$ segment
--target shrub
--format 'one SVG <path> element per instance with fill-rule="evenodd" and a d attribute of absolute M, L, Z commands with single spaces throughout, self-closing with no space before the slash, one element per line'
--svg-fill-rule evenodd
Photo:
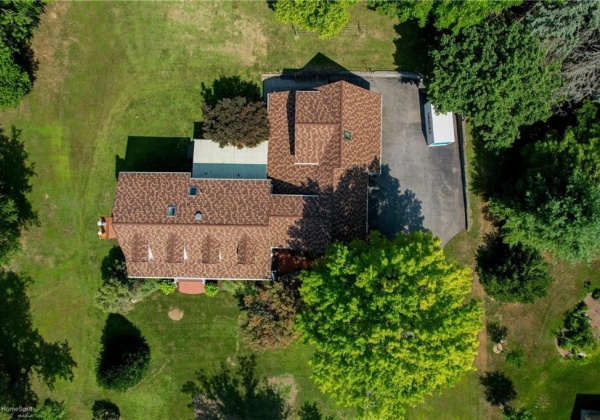
<path fill-rule="evenodd" d="M 503 302 L 510 302 L 531 303 L 536 299 L 547 295 L 547 291 L 552 282 L 547 266 L 542 257 L 537 251 L 519 244 L 510 246 L 503 242 L 502 238 L 498 233 L 485 236 L 485 244 L 477 250 L 477 271 L 481 282 L 487 294 Z"/>
<path fill-rule="evenodd" d="M 512 350 L 507 353 L 506 358 L 506 362 L 510 365 L 514 367 L 519 368 L 523 367 L 524 363 L 524 351 L 520 349 L 516 350 Z"/>
<path fill-rule="evenodd" d="M 211 297 L 215 297 L 218 293 L 219 292 L 218 285 L 214 283 L 210 282 L 211 283 L 207 282 L 205 285 L 205 292 L 206 296 Z"/>
<path fill-rule="evenodd" d="M 37 420 L 58 420 L 64 418 L 66 414 L 66 404 L 63 402 L 58 402 L 50 399 L 46 399 L 43 404 L 35 409 L 34 414 L 34 418 Z"/>
<path fill-rule="evenodd" d="M 510 406 L 505 406 L 503 413 L 502 420 L 535 420 L 535 418 L 528 410 L 523 407 L 517 410 Z"/>
<path fill-rule="evenodd" d="M 504 326 L 502 326 L 497 322 L 491 322 L 486 325 L 486 330 L 491 339 L 493 343 L 502 343 L 506 339 L 508 328 Z"/>
<path fill-rule="evenodd" d="M 103 331 L 102 340 L 102 349 L 97 364 L 97 380 L 99 387 L 123 391 L 139 383 L 147 372 L 150 361 L 150 349 L 146 341 L 141 334 L 140 330 L 124 317 L 116 314 L 110 314 Z"/>
<path fill-rule="evenodd" d="M 297 336 L 294 330 L 294 322 L 301 304 L 299 288 L 300 283 L 296 275 L 290 275 L 278 279 L 274 281 L 252 282 L 247 283 L 237 294 L 242 312 L 240 323 L 242 335 L 254 350 L 274 349 L 288 346 Z"/>
<path fill-rule="evenodd" d="M 92 420 L 118 420 L 120 417 L 120 411 L 117 405 L 108 400 L 96 400 L 92 408 Z"/>
<path fill-rule="evenodd" d="M 214 107 L 207 104 L 203 105 L 204 123 L 204 130 L 208 137 L 213 141 L 218 143 L 222 147 L 230 145 L 240 148 L 247 147 L 255 147 L 267 139 L 269 134 L 268 116 L 266 106 L 262 101 L 256 102 L 250 102 L 245 98 L 241 97 L 220 99 Z"/>
<path fill-rule="evenodd" d="M 585 353 L 589 355 L 597 349 L 597 344 L 593 334 L 592 328 L 589 321 L 588 310 L 584 302 L 580 302 L 570 311 L 566 313 L 561 330 L 557 337 L 559 345 L 563 348 L 570 351 L 572 355 L 577 355 L 580 353 Z"/>
<path fill-rule="evenodd" d="M 95 298 L 95 303 L 98 308 L 107 313 L 113 313 L 124 314 L 132 310 L 134 306 L 131 300 L 134 298 L 134 294 L 131 289 L 115 279 L 111 279 L 103 284 L 96 293 Z"/>
<path fill-rule="evenodd" d="M 168 295 L 172 294 L 177 290 L 177 286 L 175 282 L 171 280 L 165 279 L 161 280 L 158 284 L 158 289 L 159 289 L 166 295 Z"/>
<path fill-rule="evenodd" d="M 592 298 L 596 300 L 600 300 L 600 288 L 595 288 L 591 293 Z"/>

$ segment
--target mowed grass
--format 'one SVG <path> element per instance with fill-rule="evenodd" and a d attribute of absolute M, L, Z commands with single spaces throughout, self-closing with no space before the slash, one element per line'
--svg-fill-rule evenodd
<path fill-rule="evenodd" d="M 128 137 L 190 137 L 194 121 L 201 120 L 200 86 L 221 76 L 237 75 L 259 83 L 261 74 L 302 67 L 320 52 L 348 69 L 394 69 L 394 21 L 368 11 L 363 3 L 353 9 L 350 23 L 340 38 L 325 41 L 304 32 L 296 39 L 291 26 L 277 23 L 265 2 L 51 2 L 33 41 L 39 65 L 35 87 L 18 109 L 0 114 L 0 121 L 6 129 L 12 124 L 22 129 L 26 147 L 37 167 L 31 199 L 39 213 L 41 225 L 25 233 L 24 250 L 12 263 L 13 269 L 31 276 L 32 311 L 36 325 L 47 341 L 67 340 L 78 365 L 73 382 L 59 381 L 52 392 L 36 384 L 38 396 L 67 401 L 70 419 L 88 419 L 95 399 L 108 398 L 118 404 L 125 419 L 192 419 L 189 397 L 179 391 L 198 369 L 217 369 L 220 363 L 249 353 L 237 336 L 238 309 L 235 300 L 225 292 L 213 300 L 204 296 L 156 295 L 138 305 L 128 317 L 140 328 L 153 349 L 150 372 L 142 383 L 125 393 L 106 392 L 96 386 L 94 368 L 106 315 L 94 307 L 93 296 L 100 283 L 100 263 L 113 244 L 97 240 L 95 223 L 99 215 L 110 215 L 115 191 L 115 166 L 126 152 Z M 258 374 L 262 376 L 292 375 L 299 392 L 297 403 L 316 402 L 327 413 L 346 416 L 347 411 L 337 409 L 331 400 L 320 394 L 309 378 L 310 347 L 298 343 L 285 350 L 258 355 Z M 186 311 L 181 322 L 172 322 L 166 315 L 171 305 Z M 358 32 L 359 20 L 363 33 Z"/>

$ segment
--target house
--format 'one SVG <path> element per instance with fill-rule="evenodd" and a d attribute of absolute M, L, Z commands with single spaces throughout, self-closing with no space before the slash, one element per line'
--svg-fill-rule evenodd
<path fill-rule="evenodd" d="M 344 81 L 340 81 L 309 91 L 270 92 L 267 103 L 270 122 L 270 134 L 267 142 L 255 149 L 220 148 L 208 140 L 195 140 L 193 173 L 150 173 L 120 172 L 118 179 L 113 214 L 104 237 L 116 237 L 125 255 L 129 277 L 145 278 L 171 278 L 178 280 L 231 279 L 258 280 L 272 278 L 272 255 L 278 249 L 295 249 L 319 253 L 332 241 L 367 237 L 368 174 L 379 172 L 381 148 L 381 96 Z"/>

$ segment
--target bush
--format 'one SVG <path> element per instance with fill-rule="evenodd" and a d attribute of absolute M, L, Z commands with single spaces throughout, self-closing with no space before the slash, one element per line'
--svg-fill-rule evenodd
<path fill-rule="evenodd" d="M 58 402 L 50 399 L 46 399 L 43 404 L 35 409 L 34 414 L 34 418 L 37 420 L 58 420 L 64 418 L 66 414 L 66 404 L 63 402 Z"/>
<path fill-rule="evenodd" d="M 245 98 L 241 97 L 220 99 L 214 107 L 207 104 L 203 105 L 204 125 L 204 130 L 208 137 L 213 141 L 218 143 L 222 147 L 230 145 L 240 148 L 247 147 L 256 147 L 268 138 L 269 132 L 268 116 L 266 106 L 262 101 L 256 102 L 250 102 Z"/>
<path fill-rule="evenodd" d="M 566 313 L 561 330 L 557 336 L 558 344 L 563 348 L 570 351 L 573 356 L 583 353 L 589 355 L 597 349 L 597 344 L 589 321 L 588 310 L 584 302 L 580 302 L 570 311 Z"/>
<path fill-rule="evenodd" d="M 174 281 L 166 279 L 162 280 L 158 283 L 158 289 L 162 291 L 163 294 L 168 295 L 173 294 L 177 289 L 177 285 Z"/>
<path fill-rule="evenodd" d="M 119 409 L 117 405 L 108 400 L 96 400 L 92 408 L 92 420 L 119 420 L 121 414 Z"/>
<path fill-rule="evenodd" d="M 595 288 L 591 293 L 592 298 L 596 300 L 600 300 L 600 288 Z"/>
<path fill-rule="evenodd" d="M 502 420 L 535 420 L 535 418 L 526 408 L 521 408 L 517 410 L 510 406 L 505 406 L 503 413 Z"/>
<path fill-rule="evenodd" d="M 96 293 L 95 298 L 95 303 L 98 308 L 107 313 L 113 313 L 124 314 L 132 310 L 134 306 L 132 299 L 134 298 L 134 294 L 131 289 L 115 279 L 111 279 L 103 284 Z"/>
<path fill-rule="evenodd" d="M 506 339 L 508 328 L 504 326 L 502 326 L 497 322 L 491 322 L 486 325 L 486 330 L 491 339 L 493 343 L 502 343 Z"/>
<path fill-rule="evenodd" d="M 206 296 L 210 297 L 214 297 L 217 296 L 218 292 L 219 292 L 218 285 L 214 283 L 210 282 L 206 282 L 205 287 L 205 292 Z"/>
<path fill-rule="evenodd" d="M 524 363 L 524 351 L 520 349 L 516 350 L 512 350 L 508 352 L 506 356 L 506 363 L 514 367 L 519 368 L 523 367 Z"/>
<path fill-rule="evenodd" d="M 99 386 L 103 388 L 124 391 L 140 382 L 148 370 L 150 361 L 150 349 L 146 341 L 141 334 L 140 330 L 124 317 L 116 314 L 110 314 L 103 331 L 102 340 L 102 349 L 97 364 L 97 381 Z"/>
<path fill-rule="evenodd" d="M 510 302 L 531 303 L 536 299 L 547 295 L 547 291 L 552 282 L 547 266 L 542 257 L 537 251 L 519 244 L 510 246 L 503 242 L 502 238 L 498 233 L 486 235 L 485 244 L 478 249 L 476 258 L 477 262 L 477 271 L 481 282 L 487 294 L 503 302 Z"/>
<path fill-rule="evenodd" d="M 289 275 L 273 281 L 256 282 L 249 282 L 237 293 L 242 313 L 240 324 L 242 335 L 253 349 L 258 351 L 262 350 L 279 348 L 288 346 L 297 336 L 294 330 L 294 322 L 300 308 L 301 302 L 299 291 L 300 280 L 294 275 Z"/>

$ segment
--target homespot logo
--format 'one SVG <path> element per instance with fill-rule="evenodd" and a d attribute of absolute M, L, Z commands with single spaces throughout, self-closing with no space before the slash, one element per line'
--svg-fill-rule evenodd
<path fill-rule="evenodd" d="M 11 413 L 29 413 L 33 412 L 34 408 L 30 406 L 26 407 L 21 406 L 15 407 L 4 406 L 0 406 L 0 412 Z"/>

